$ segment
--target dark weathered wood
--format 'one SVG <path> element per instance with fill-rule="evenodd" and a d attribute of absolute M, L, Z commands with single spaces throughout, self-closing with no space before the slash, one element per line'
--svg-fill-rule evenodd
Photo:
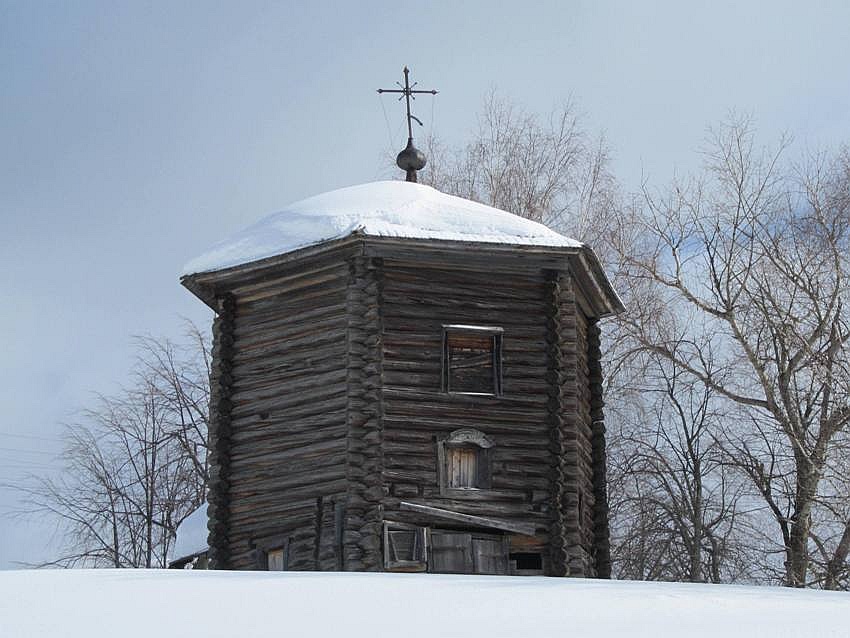
<path fill-rule="evenodd" d="M 552 500 L 553 515 L 548 570 L 552 575 L 591 576 L 595 574 L 593 536 L 593 492 L 590 411 L 590 397 L 587 349 L 587 324 L 578 302 L 572 279 L 564 274 L 553 272 L 548 276 L 548 332 L 547 339 L 550 360 L 549 381 L 549 418 L 555 461 L 553 465 Z"/>
<path fill-rule="evenodd" d="M 550 533 L 549 562 L 549 574 L 555 576 L 569 576 L 569 563 L 568 556 L 570 541 L 566 531 L 569 523 L 569 516 L 565 501 L 566 484 L 570 470 L 566 457 L 567 447 L 568 411 L 565 394 L 567 389 L 570 361 L 562 346 L 564 334 L 571 327 L 564 322 L 565 306 L 569 306 L 569 279 L 555 270 L 547 275 L 547 352 L 549 357 L 547 418 L 553 453 L 551 464 L 552 527 Z"/>
<path fill-rule="evenodd" d="M 508 556 L 509 549 L 505 537 L 497 537 L 495 538 L 472 538 L 473 567 L 476 574 L 504 575 L 509 573 Z"/>
<path fill-rule="evenodd" d="M 351 571 L 376 571 L 382 569 L 381 538 L 383 516 L 381 501 L 384 495 L 382 439 L 383 435 L 382 331 L 381 299 L 383 284 L 382 261 L 363 257 L 354 257 L 351 261 L 347 293 L 348 311 L 348 411 L 347 504 L 345 569 Z"/>
<path fill-rule="evenodd" d="M 321 541 L 323 525 L 324 501 L 323 497 L 319 496 L 316 500 L 315 531 L 314 534 L 314 560 L 315 568 L 318 572 L 320 569 L 320 563 Z"/>
<path fill-rule="evenodd" d="M 400 509 L 420 514 L 438 519 L 464 523 L 474 526 L 495 529 L 533 536 L 536 530 L 534 525 L 510 522 L 482 516 L 476 516 L 424 505 L 402 501 L 399 505 Z"/>
<path fill-rule="evenodd" d="M 581 311 L 577 311 L 576 374 L 576 390 L 579 398 L 573 435 L 575 454 L 574 468 L 576 484 L 575 495 L 573 499 L 579 530 L 578 534 L 579 544 L 574 551 L 572 565 L 578 564 L 583 576 L 593 577 L 597 574 L 594 559 L 594 517 L 595 503 L 593 481 L 593 457 L 590 376 L 588 349 L 588 319 Z"/>
<path fill-rule="evenodd" d="M 469 574 L 474 573 L 474 566 L 472 542 L 472 535 L 468 533 L 442 531 L 431 534 L 431 558 L 428 570 L 435 573 L 450 573 Z"/>
<path fill-rule="evenodd" d="M 239 311 L 233 328 L 237 338 L 232 359 L 230 486 L 229 548 L 232 568 L 252 568 L 249 549 L 259 536 L 292 538 L 287 550 L 290 569 L 319 569 L 329 561 L 334 565 L 333 507 L 327 504 L 346 492 L 346 383 L 345 350 L 347 267 L 337 261 L 312 258 L 302 269 L 291 268 L 276 275 L 239 286 L 233 291 Z"/>
<path fill-rule="evenodd" d="M 603 409 L 604 404 L 603 395 L 600 338 L 600 329 L 597 321 L 592 321 L 588 334 L 589 379 L 591 398 L 592 450 L 594 506 L 593 519 L 593 538 L 596 573 L 597 578 L 611 578 L 610 538 L 607 487 L 607 461 L 604 416 Z"/>
<path fill-rule="evenodd" d="M 584 249 L 556 249 L 354 237 L 246 266 L 193 276 L 183 282 L 209 302 L 211 294 L 230 300 L 229 309 L 219 308 L 213 389 L 215 433 L 211 448 L 210 537 L 218 566 L 252 570 L 260 565 L 257 552 L 270 541 L 286 542 L 288 569 L 380 570 L 385 568 L 385 520 L 422 532 L 440 521 L 455 531 L 432 530 L 452 547 L 452 533 L 462 540 L 463 550 L 437 549 L 432 568 L 487 573 L 508 573 L 508 552 L 544 556 L 542 566 L 550 575 L 605 576 L 610 572 L 604 468 L 604 444 L 597 328 L 590 318 L 612 311 L 619 304 Z M 449 349 L 443 327 L 459 324 L 498 328 L 498 348 L 461 338 Z M 457 431 L 478 432 L 489 445 L 481 456 L 462 450 L 453 463 L 442 442 Z M 458 374 L 459 388 L 476 388 L 499 372 L 492 396 L 453 393 L 446 382 L 447 358 Z M 477 530 L 490 528 L 505 534 L 487 536 Z M 402 569 L 425 569 L 420 563 Z"/>
<path fill-rule="evenodd" d="M 233 381 L 232 366 L 234 347 L 234 326 L 236 307 L 235 299 L 230 295 L 225 295 L 218 300 L 217 313 L 213 328 L 213 364 L 210 382 L 211 390 L 210 395 L 209 454 L 208 505 L 209 553 L 210 567 L 214 569 L 228 569 L 230 557 L 229 543 L 230 483 L 231 413 L 232 407 L 231 398 Z"/>

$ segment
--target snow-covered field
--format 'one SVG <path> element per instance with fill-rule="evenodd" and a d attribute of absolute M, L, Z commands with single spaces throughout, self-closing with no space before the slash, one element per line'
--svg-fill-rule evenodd
<path fill-rule="evenodd" d="M 850 594 L 727 586 L 668 584 L 523 577 L 489 577 L 437 575 L 226 572 L 179 570 L 53 570 L 0 572 L 0 636 L 5 638 L 52 637 L 126 637 L 178 636 L 182 638 L 315 636 L 374 637 L 572 637 L 804 638 L 850 637 Z"/>

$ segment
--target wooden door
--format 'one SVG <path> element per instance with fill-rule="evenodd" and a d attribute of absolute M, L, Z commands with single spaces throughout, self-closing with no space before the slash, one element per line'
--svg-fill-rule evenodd
<path fill-rule="evenodd" d="M 428 564 L 428 571 L 434 573 L 449 573 L 472 574 L 474 569 L 472 546 L 472 536 L 468 533 L 432 531 L 430 539 L 430 554 Z"/>
<path fill-rule="evenodd" d="M 490 574 L 509 574 L 508 550 L 505 536 L 433 530 L 430 537 L 430 553 L 428 563 L 428 571 L 435 573 Z"/>
<path fill-rule="evenodd" d="M 474 573 L 479 574 L 508 574 L 509 570 L 508 565 L 508 554 L 504 537 L 493 537 L 491 538 L 473 538 L 472 543 L 473 565 Z"/>

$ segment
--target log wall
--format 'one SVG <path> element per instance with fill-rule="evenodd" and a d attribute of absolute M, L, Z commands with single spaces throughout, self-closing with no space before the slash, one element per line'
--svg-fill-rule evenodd
<path fill-rule="evenodd" d="M 607 496 L 607 460 L 604 419 L 603 382 L 600 342 L 600 329 L 597 321 L 592 321 L 588 331 L 588 351 L 590 391 L 591 395 L 592 447 L 594 506 L 593 529 L 594 559 L 597 578 L 611 578 L 611 568 L 608 497 Z"/>
<path fill-rule="evenodd" d="M 344 568 L 353 571 L 379 571 L 384 567 L 381 550 L 382 528 L 382 500 L 386 493 L 383 476 L 383 395 L 382 328 L 381 305 L 383 281 L 382 260 L 356 256 L 350 262 L 347 302 L 348 316 L 348 365 L 347 372 L 348 404 L 347 473 L 348 483 L 344 538 Z"/>
<path fill-rule="evenodd" d="M 546 283 L 546 304 L 548 359 L 547 419 L 553 452 L 551 501 L 552 508 L 549 574 L 557 576 L 595 576 L 595 565 L 593 554 L 593 529 L 594 504 L 590 409 L 589 372 L 587 350 L 587 321 L 577 302 L 573 283 L 567 273 L 549 272 Z"/>
<path fill-rule="evenodd" d="M 211 416 L 208 435 L 209 462 L 208 499 L 209 558 L 211 567 L 215 569 L 225 569 L 229 567 L 229 521 L 230 503 L 229 484 L 231 425 L 232 364 L 234 339 L 233 335 L 236 303 L 232 295 L 226 294 L 218 298 L 217 313 L 213 326 L 213 362 L 210 381 L 210 410 Z"/>
<path fill-rule="evenodd" d="M 388 494 L 383 502 L 386 519 L 421 524 L 430 522 L 399 508 L 399 501 L 408 501 L 463 513 L 537 525 L 535 537 L 512 536 L 516 551 L 543 551 L 547 545 L 552 514 L 550 488 L 553 460 L 547 416 L 547 353 L 546 298 L 543 274 L 495 274 L 485 271 L 465 271 L 456 267 L 424 267 L 385 259 L 382 294 L 383 344 L 383 469 Z M 450 395 L 441 391 L 442 326 L 446 324 L 467 324 L 503 327 L 502 397 Z M 442 496 L 438 482 L 437 439 L 461 428 L 477 428 L 496 443 L 490 451 L 492 472 L 490 489 Z"/>
<path fill-rule="evenodd" d="M 294 570 L 337 569 L 339 560 L 337 524 L 340 505 L 344 506 L 347 484 L 346 472 L 347 438 L 347 294 L 349 271 L 344 259 L 312 260 L 260 281 L 240 286 L 235 292 L 239 309 L 235 319 L 232 364 L 229 514 L 228 535 L 231 569 L 250 569 L 263 566 L 257 552 L 277 547 L 288 547 L 287 567 Z"/>
<path fill-rule="evenodd" d="M 409 256 L 377 256 L 362 245 L 319 254 L 238 280 L 223 296 L 215 326 L 216 349 L 212 391 L 214 414 L 211 431 L 210 544 L 214 566 L 236 569 L 263 568 L 263 551 L 285 546 L 288 570 L 382 570 L 382 525 L 385 520 L 438 527 L 442 524 L 400 504 L 405 502 L 534 527 L 534 535 L 510 534 L 510 551 L 542 553 L 547 574 L 604 577 L 609 567 L 604 458 L 598 327 L 584 316 L 580 295 L 568 273 L 534 268 L 531 260 L 494 262 L 492 271 L 473 260 L 440 262 L 437 252 L 421 263 Z M 476 396 L 445 393 L 442 388 L 443 325 L 467 324 L 502 328 L 502 395 Z M 437 442 L 462 427 L 479 430 L 495 443 L 487 454 L 491 472 L 489 489 L 440 491 Z"/>

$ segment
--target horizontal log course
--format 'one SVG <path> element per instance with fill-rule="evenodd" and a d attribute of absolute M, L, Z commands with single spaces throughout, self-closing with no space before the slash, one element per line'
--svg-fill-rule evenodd
<path fill-rule="evenodd" d="M 253 296 L 266 294 L 275 297 L 284 293 L 289 294 L 295 291 L 316 286 L 328 281 L 338 281 L 346 276 L 345 266 L 335 262 L 325 262 L 309 266 L 293 271 L 266 278 L 260 281 L 243 285 L 238 288 L 239 299 L 241 303 L 254 301 Z"/>
<path fill-rule="evenodd" d="M 330 274 L 310 282 L 304 282 L 299 286 L 294 285 L 287 290 L 273 289 L 247 294 L 239 293 L 239 301 L 250 308 L 254 304 L 260 304 L 264 302 L 278 302 L 289 308 L 305 306 L 309 302 L 339 290 L 341 278 L 335 274 Z"/>
<path fill-rule="evenodd" d="M 230 274 L 237 306 L 230 331 L 220 342 L 231 350 L 228 367 L 218 370 L 219 382 L 229 392 L 216 398 L 222 417 L 210 457 L 219 467 L 211 482 L 219 533 L 234 567 L 247 568 L 257 564 L 252 544 L 259 534 L 288 535 L 290 569 L 381 569 L 383 520 L 423 524 L 423 512 L 401 511 L 402 501 L 460 516 L 444 524 L 475 527 L 487 518 L 531 534 L 524 543 L 511 541 L 512 551 L 547 551 L 546 568 L 553 573 L 593 574 L 602 551 L 602 513 L 597 466 L 600 457 L 601 373 L 595 366 L 600 352 L 562 259 L 544 252 L 495 251 L 495 264 L 474 253 L 461 265 L 459 256 L 428 249 L 426 256 L 398 245 L 351 242 L 325 254 L 307 252 L 303 263 L 280 261 L 269 276 Z M 488 397 L 442 393 L 443 359 L 442 330 L 447 323 L 502 327 L 501 360 L 502 397 Z M 489 455 L 490 489 L 451 495 L 440 493 L 436 439 L 463 427 L 479 430 L 496 442 Z"/>
<path fill-rule="evenodd" d="M 328 412 L 307 416 L 302 416 L 296 420 L 291 421 L 278 412 L 270 411 L 240 418 L 237 429 L 232 435 L 233 445 L 246 445 L 259 441 L 263 442 L 267 439 L 285 438 L 290 441 L 297 441 L 299 436 L 309 437 L 314 435 L 320 438 L 328 438 L 336 435 L 334 428 L 345 427 L 345 405 L 343 401 L 336 409 Z"/>
<path fill-rule="evenodd" d="M 257 413 L 280 412 L 294 418 L 298 417 L 292 415 L 309 415 L 320 414 L 324 411 L 336 409 L 345 398 L 345 388 L 342 383 L 314 387 L 309 392 L 303 391 L 291 394 L 284 393 L 274 397 L 269 397 L 261 402 L 253 402 L 245 400 L 234 401 L 232 413 L 235 422 L 244 416 L 253 415 Z"/>
<path fill-rule="evenodd" d="M 320 348 L 332 348 L 342 342 L 339 334 L 324 332 L 315 332 L 292 340 L 270 339 L 268 343 L 259 344 L 252 349 L 238 350 L 234 357 L 234 366 L 238 372 L 239 366 L 244 363 L 271 362 L 273 357 L 285 357 L 293 361 L 299 361 L 299 355 L 303 358 L 308 358 L 315 355 Z"/>
<path fill-rule="evenodd" d="M 342 424 L 333 428 L 323 428 L 322 432 L 324 436 L 316 436 L 302 435 L 298 437 L 285 436 L 265 439 L 254 439 L 248 444 L 240 444 L 234 445 L 231 461 L 231 473 L 234 474 L 244 470 L 261 472 L 266 469 L 278 468 L 282 463 L 287 464 L 287 469 L 292 470 L 301 462 L 312 461 L 317 468 L 325 464 L 332 464 L 331 456 L 346 451 L 345 438 L 346 426 Z M 329 459 L 322 463 L 325 458 Z"/>

